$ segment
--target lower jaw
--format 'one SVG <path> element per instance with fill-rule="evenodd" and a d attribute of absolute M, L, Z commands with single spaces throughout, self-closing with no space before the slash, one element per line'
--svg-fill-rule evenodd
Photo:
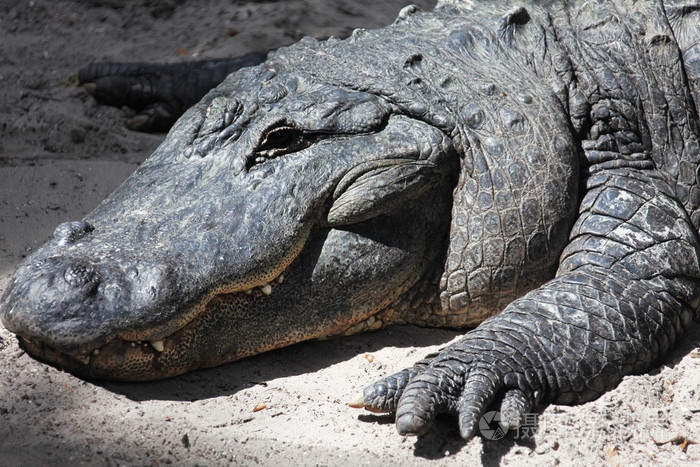
<path fill-rule="evenodd" d="M 241 358 L 246 355 L 238 355 L 233 348 L 224 354 L 210 355 L 197 348 L 196 337 L 180 330 L 165 340 L 165 345 L 158 350 L 148 341 L 138 342 L 116 339 L 110 341 L 98 349 L 80 353 L 63 352 L 45 343 L 19 337 L 20 346 L 29 354 L 38 360 L 74 374 L 79 377 L 90 380 L 125 381 L 150 381 L 174 377 L 193 370 L 215 366 Z M 201 356 L 207 354 L 207 359 Z"/>
<path fill-rule="evenodd" d="M 218 295 L 213 292 L 192 309 L 196 313 L 192 319 L 172 334 L 157 341 L 147 340 L 138 340 L 137 334 L 114 338 L 100 347 L 76 352 L 65 352 L 41 341 L 18 336 L 20 346 L 29 354 L 38 360 L 86 379 L 117 381 L 148 381 L 169 378 L 198 369 L 212 367 L 240 359 L 269 349 L 260 350 L 231 348 L 218 342 L 216 346 L 208 339 L 212 326 L 209 302 L 216 300 Z M 225 295 L 247 302 L 255 298 L 262 298 L 271 293 L 274 288 L 283 282 L 285 270 L 269 283 L 249 289 Z"/>
<path fill-rule="evenodd" d="M 90 349 L 83 352 L 63 352 L 41 341 L 19 337 L 22 348 L 37 359 L 86 379 L 118 381 L 149 381 L 173 377 L 193 370 L 212 367 L 309 339 L 341 336 L 383 327 L 396 319 L 387 306 L 392 301 L 390 297 L 360 321 L 336 323 L 324 329 L 309 330 L 295 334 L 278 335 L 276 339 L 261 342 L 235 341 L 222 342 L 213 331 L 226 328 L 220 320 L 225 318 L 224 308 L 216 304 L 237 301 L 249 303 L 256 299 L 264 300 L 269 293 L 261 289 L 250 292 L 242 292 L 214 297 L 192 321 L 174 333 L 158 341 L 134 341 L 115 338 L 97 349 Z"/>
<path fill-rule="evenodd" d="M 41 341 L 18 336 L 21 347 L 29 354 L 38 360 L 86 379 L 117 381 L 149 381 L 173 377 L 193 370 L 212 367 L 287 345 L 294 342 L 279 342 L 262 347 L 251 344 L 239 346 L 232 342 L 222 342 L 213 331 L 218 327 L 218 319 L 223 318 L 215 307 L 211 308 L 207 305 L 195 318 L 182 328 L 170 335 L 158 341 L 133 341 L 116 338 L 96 349 L 88 349 L 82 352 L 65 352 Z M 256 298 L 262 299 L 267 293 L 263 290 L 257 290 L 252 293 L 243 292 L 229 295 L 243 302 Z"/>
<path fill-rule="evenodd" d="M 166 378 L 178 375 L 190 370 L 192 368 L 170 367 L 158 363 L 160 355 L 154 348 L 147 348 L 145 344 L 132 347 L 128 341 L 113 341 L 102 347 L 97 355 L 93 353 L 82 356 L 62 352 L 44 343 L 30 340 L 19 337 L 20 346 L 33 357 L 41 361 L 85 379 L 93 379 L 119 381 L 146 381 Z"/>

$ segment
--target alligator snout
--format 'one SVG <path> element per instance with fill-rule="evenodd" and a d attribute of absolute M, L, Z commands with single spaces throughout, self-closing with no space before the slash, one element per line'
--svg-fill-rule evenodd
<path fill-rule="evenodd" d="M 63 280 L 71 287 L 78 289 L 88 286 L 90 290 L 85 293 L 95 293 L 99 284 L 99 276 L 93 264 L 88 261 L 82 260 L 72 260 L 68 259 L 66 265 L 61 269 Z M 94 226 L 89 223 L 81 221 L 61 223 L 54 231 L 51 242 L 60 248 L 72 245 L 81 240 L 94 231 Z"/>
<path fill-rule="evenodd" d="M 93 266 L 85 263 L 77 263 L 75 264 L 71 264 L 66 267 L 63 273 L 64 280 L 71 286 L 77 288 L 88 285 L 92 285 L 91 291 L 94 292 L 98 284 L 98 276 Z"/>
<path fill-rule="evenodd" d="M 103 239 L 99 241 L 91 236 L 95 228 L 87 222 L 62 223 L 55 231 L 52 240 L 28 259 L 20 268 L 2 299 L 2 305 L 7 311 L 3 319 L 7 327 L 27 339 L 39 340 L 58 350 L 74 354 L 88 351 L 102 345 L 117 334 L 140 337 L 140 331 L 129 326 L 131 321 L 138 323 L 138 329 L 156 313 L 164 313 L 172 303 L 172 292 L 177 289 L 175 269 L 167 257 L 154 254 L 147 249 L 126 250 L 114 247 L 114 243 Z M 167 328 L 143 334 L 150 338 Z"/>

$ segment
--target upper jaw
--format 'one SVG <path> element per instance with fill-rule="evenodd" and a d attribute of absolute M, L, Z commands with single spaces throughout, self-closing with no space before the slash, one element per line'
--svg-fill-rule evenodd
<path fill-rule="evenodd" d="M 75 252 L 59 253 L 55 245 L 49 244 L 39 250 L 21 265 L 0 302 L 1 318 L 8 329 L 27 339 L 38 340 L 63 351 L 79 354 L 100 346 L 118 334 L 127 336 L 135 323 L 161 322 L 160 326 L 147 326 L 151 335 L 145 337 L 153 339 L 172 332 L 177 320 L 156 320 L 157 316 L 176 315 L 175 285 L 179 282 L 177 269 L 167 262 L 145 259 L 122 257 L 117 260 L 97 255 L 86 256 Z M 178 320 L 188 320 L 184 315 Z"/>
<path fill-rule="evenodd" d="M 175 330 L 166 335 L 156 334 L 151 329 L 142 334 L 133 329 L 100 341 L 89 341 L 70 347 L 58 347 L 51 344 L 43 337 L 34 337 L 18 331 L 9 324 L 8 328 L 17 333 L 20 346 L 31 355 L 40 360 L 57 366 L 82 377 L 112 380 L 131 380 L 136 381 L 158 379 L 173 376 L 200 367 L 201 359 L 206 362 L 207 355 L 201 355 L 193 359 L 191 354 L 184 362 L 173 363 L 172 355 L 177 355 L 181 346 L 187 347 L 201 337 L 202 322 L 210 311 L 207 305 L 214 293 L 210 293 L 199 302 L 191 306 L 190 320 L 176 320 L 169 323 L 169 328 Z M 285 279 L 285 271 L 265 284 L 233 293 L 245 301 L 272 295 L 277 288 L 281 287 Z M 234 348 L 224 360 L 204 364 L 209 366 L 238 358 Z M 158 361 L 171 362 L 166 365 Z"/>
<path fill-rule="evenodd" d="M 93 351 L 116 339 L 128 342 L 153 343 L 152 347 L 158 351 L 160 341 L 181 329 L 194 319 L 213 296 L 225 293 L 268 293 L 285 279 L 283 273 L 302 247 L 289 249 L 295 254 L 280 258 L 278 263 L 232 281 L 208 279 L 195 275 L 200 269 L 196 264 L 183 267 L 173 255 L 147 253 L 148 248 L 138 252 L 115 248 L 109 253 L 111 242 L 103 238 L 100 244 L 87 238 L 83 244 L 68 245 L 53 241 L 41 248 L 21 264 L 0 300 L 0 318 L 6 327 L 29 343 L 41 343 L 83 361 Z"/>

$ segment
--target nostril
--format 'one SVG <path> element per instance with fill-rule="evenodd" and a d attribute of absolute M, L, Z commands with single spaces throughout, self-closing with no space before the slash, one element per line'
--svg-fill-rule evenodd
<path fill-rule="evenodd" d="M 82 238 L 86 235 L 94 231 L 94 226 L 86 222 L 78 221 L 74 222 L 68 222 L 60 224 L 55 230 L 52 237 L 54 241 L 61 245 L 66 245 L 74 243 Z"/>
<path fill-rule="evenodd" d="M 92 281 L 97 277 L 94 270 L 90 265 L 84 264 L 75 264 L 69 266 L 64 270 L 63 277 L 68 284 L 76 288 L 80 287 Z"/>

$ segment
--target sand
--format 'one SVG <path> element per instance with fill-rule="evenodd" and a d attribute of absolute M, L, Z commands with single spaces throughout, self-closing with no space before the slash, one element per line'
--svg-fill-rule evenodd
<path fill-rule="evenodd" d="M 346 407 L 346 402 L 369 381 L 402 368 L 458 336 L 454 331 L 400 327 L 348 338 L 305 343 L 224 366 L 160 382 L 135 384 L 90 383 L 34 360 L 20 350 L 12 334 L 0 327 L 0 465 L 375 465 L 557 465 L 692 465 L 700 462 L 700 426 L 700 327 L 696 325 L 678 348 L 647 375 L 626 377 L 619 387 L 585 406 L 549 406 L 541 411 L 537 436 L 520 440 L 511 435 L 497 442 L 479 437 L 465 444 L 459 437 L 453 418 L 440 418 L 433 433 L 421 438 L 403 438 L 394 431 L 392 416 L 378 416 Z M 195 1 L 20 1 L 0 4 L 0 291 L 4 290 L 16 265 L 31 251 L 47 240 L 57 223 L 79 219 L 108 194 L 156 147 L 163 137 L 126 131 L 122 122 L 133 113 L 126 109 L 100 107 L 71 80 L 78 66 L 102 60 L 167 62 L 234 55 L 296 41 L 304 35 L 346 35 L 354 26 L 373 27 L 391 22 L 404 1 L 297 0 L 254 2 L 214 0 Z"/>

